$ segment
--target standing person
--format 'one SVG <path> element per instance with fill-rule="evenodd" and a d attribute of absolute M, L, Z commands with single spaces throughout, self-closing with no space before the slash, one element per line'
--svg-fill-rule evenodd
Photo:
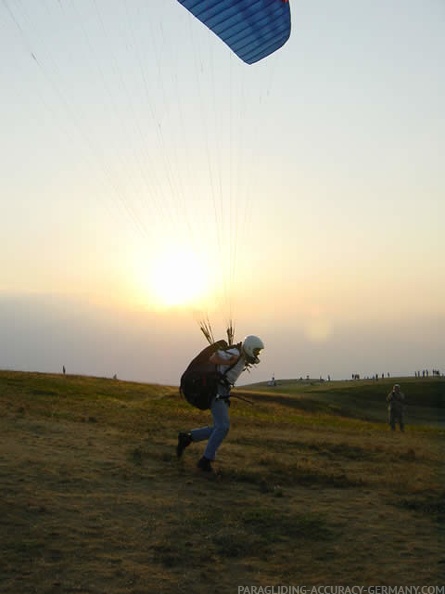
<path fill-rule="evenodd" d="M 217 386 L 215 395 L 211 402 L 210 409 L 214 425 L 194 429 L 186 433 L 181 432 L 178 436 L 177 455 L 179 459 L 187 447 L 193 442 L 207 441 L 205 450 L 197 465 L 199 469 L 205 472 L 212 472 L 212 463 L 215 459 L 218 450 L 229 431 L 230 426 L 229 411 L 231 390 L 241 374 L 247 368 L 260 362 L 258 356 L 265 346 L 258 336 L 248 335 L 240 345 L 235 345 L 225 350 L 218 350 L 210 356 L 209 362 L 217 366 L 217 370 L 222 376 Z"/>
<path fill-rule="evenodd" d="M 405 397 L 400 388 L 400 384 L 395 384 L 392 390 L 387 397 L 389 417 L 389 424 L 392 431 L 395 431 L 397 422 L 399 425 L 400 431 L 404 432 L 404 403 Z"/>

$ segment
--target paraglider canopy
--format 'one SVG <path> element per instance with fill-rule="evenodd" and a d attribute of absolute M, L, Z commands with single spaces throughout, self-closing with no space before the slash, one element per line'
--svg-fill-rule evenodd
<path fill-rule="evenodd" d="M 289 37 L 291 28 L 290 9 L 288 0 L 212 0 L 177 0 L 188 10 L 218 36 L 246 63 L 253 64 L 273 53 L 285 44 Z"/>

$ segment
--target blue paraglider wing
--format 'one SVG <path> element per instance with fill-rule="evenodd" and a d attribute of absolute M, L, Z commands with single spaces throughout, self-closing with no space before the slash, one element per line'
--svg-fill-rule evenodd
<path fill-rule="evenodd" d="M 280 48 L 286 42 L 290 35 L 291 26 L 290 9 L 288 0 L 177 0 L 188 10 L 218 36 L 246 63 L 252 64 L 266 57 Z"/>

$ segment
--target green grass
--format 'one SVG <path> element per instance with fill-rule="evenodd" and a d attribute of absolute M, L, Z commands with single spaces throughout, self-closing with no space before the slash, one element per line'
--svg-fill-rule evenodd
<path fill-rule="evenodd" d="M 179 397 L 177 388 L 95 378 L 0 371 L 1 484 L 0 517 L 0 580 L 4 594 L 85 592 L 105 594 L 165 592 L 237 592 L 238 585 L 305 584 L 443 584 L 444 546 L 443 379 L 398 379 L 407 396 L 409 412 L 406 434 L 392 433 L 387 428 L 385 396 L 395 381 L 310 383 L 288 382 L 274 388 L 258 385 L 235 391 L 255 401 L 254 407 L 234 398 L 231 410 L 232 427 L 216 462 L 217 476 L 200 476 L 195 466 L 204 444 L 192 444 L 179 462 L 175 457 L 176 432 L 208 423 L 210 415 L 192 408 Z"/>
<path fill-rule="evenodd" d="M 256 384 L 243 389 L 242 393 L 248 396 L 253 390 L 258 394 L 257 399 L 279 401 L 283 406 L 313 413 L 322 413 L 379 422 L 386 422 L 385 397 L 390 391 L 395 382 L 402 383 L 402 389 L 406 394 L 406 412 L 407 420 L 412 426 L 445 425 L 445 378 L 433 377 L 431 378 L 388 378 L 375 380 L 346 381 L 342 382 L 309 382 L 290 380 L 283 380 L 275 387 L 271 387 L 266 384 Z"/>

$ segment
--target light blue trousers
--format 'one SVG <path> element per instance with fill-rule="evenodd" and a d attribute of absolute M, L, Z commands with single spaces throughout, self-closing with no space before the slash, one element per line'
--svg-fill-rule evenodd
<path fill-rule="evenodd" d="M 215 398 L 210 408 L 214 425 L 191 430 L 192 441 L 196 442 L 208 440 L 204 453 L 205 457 L 210 460 L 214 460 L 218 449 L 229 431 L 230 426 L 229 411 L 229 402 L 225 399 L 219 399 Z"/>

